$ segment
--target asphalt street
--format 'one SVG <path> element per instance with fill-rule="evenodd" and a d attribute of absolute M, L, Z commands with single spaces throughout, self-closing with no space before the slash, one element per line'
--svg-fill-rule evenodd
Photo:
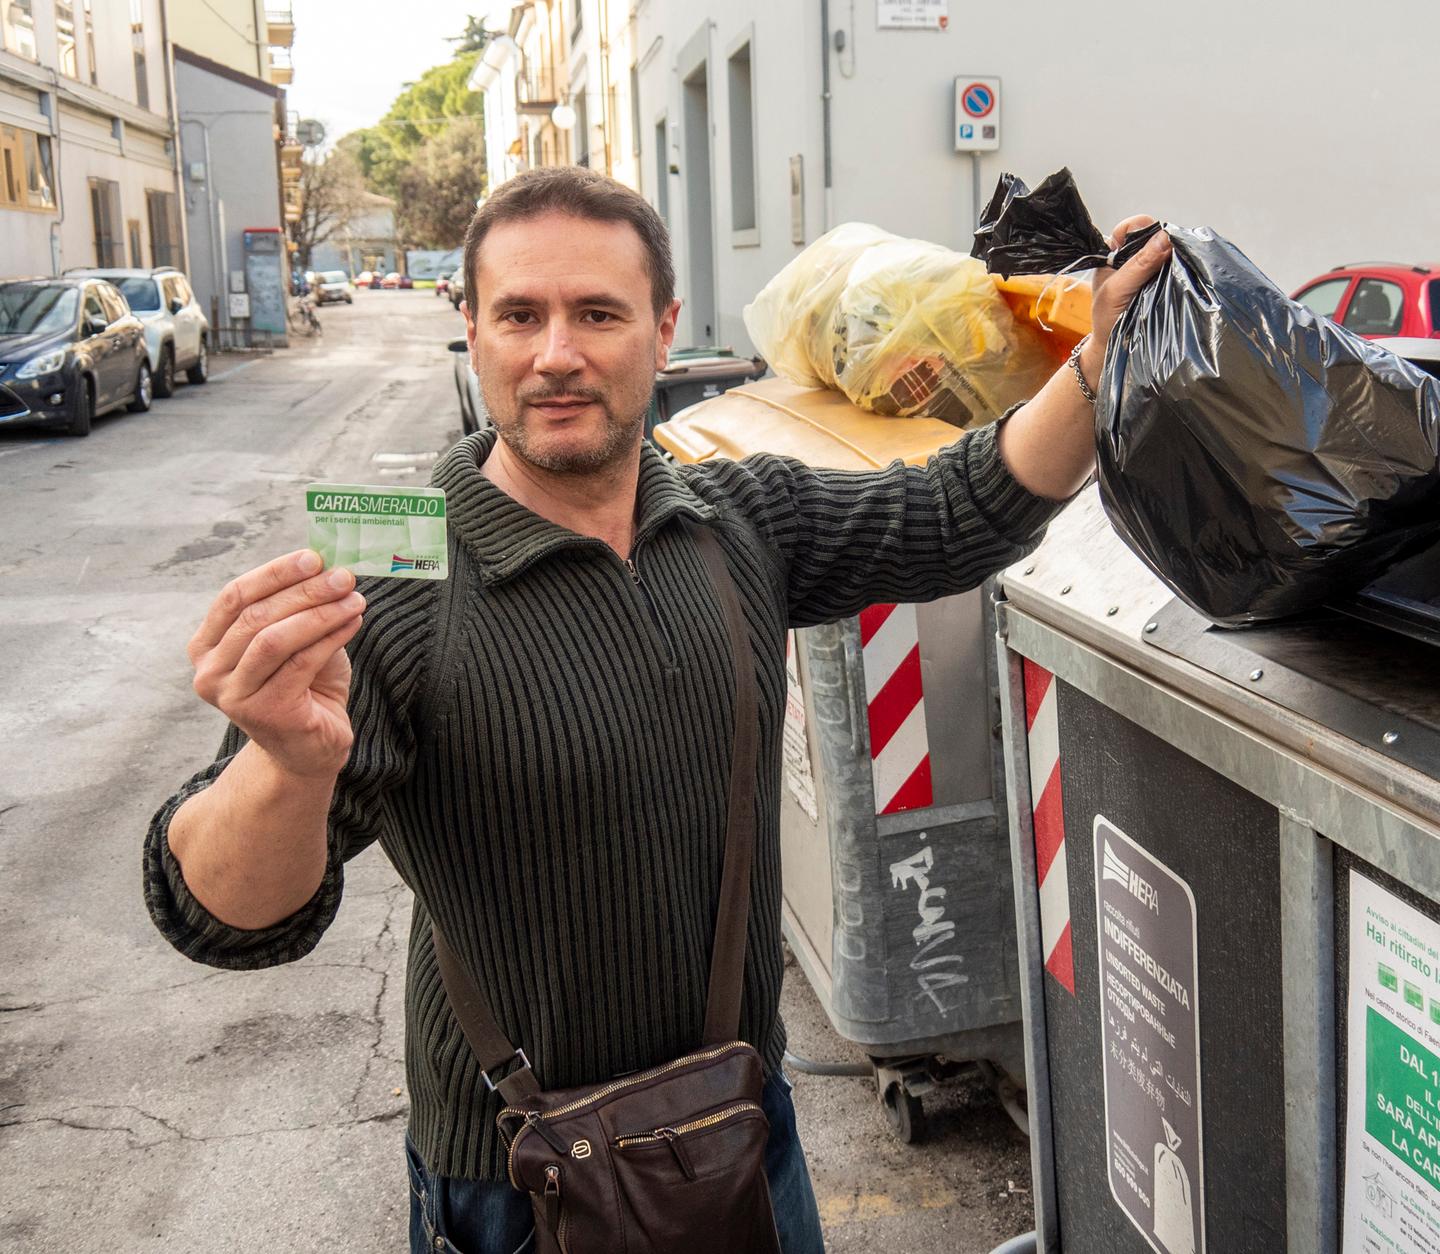
<path fill-rule="evenodd" d="M 285 967 L 242 975 L 197 967 L 170 949 L 152 928 L 141 901 L 140 844 L 149 817 L 170 791 L 213 756 L 223 720 L 194 696 L 183 646 L 215 593 L 233 575 L 305 542 L 301 486 L 311 480 L 424 484 L 432 461 L 461 434 L 447 341 L 462 330 L 458 315 L 429 292 L 358 292 L 355 305 L 322 309 L 324 336 L 267 356 L 218 356 L 210 384 L 182 387 L 147 414 L 104 417 L 83 441 L 0 427 L 0 850 L 0 1151 L 0 1251 L 126 1254 L 131 1251 L 402 1251 L 408 1205 L 401 1142 L 407 1106 L 402 1059 L 404 958 L 410 895 L 376 847 L 351 863 L 339 918 L 312 956 Z M 982 1084 L 962 1082 L 927 1100 L 932 1138 L 922 1147 L 892 1140 L 868 1080 L 796 1077 L 796 1102 L 831 1251 L 896 1250 L 978 1254 L 1031 1225 L 1027 1145 Z M 798 968 L 790 967 L 783 1003 L 796 1053 L 832 1060 L 860 1057 L 831 1030 Z"/>

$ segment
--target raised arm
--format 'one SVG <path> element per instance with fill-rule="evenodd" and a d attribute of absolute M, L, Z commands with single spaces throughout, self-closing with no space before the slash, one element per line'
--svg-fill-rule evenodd
<path fill-rule="evenodd" d="M 1034 494 L 1056 500 L 1066 500 L 1084 484 L 1095 466 L 1095 426 L 1093 405 L 1085 399 L 1069 367 L 1056 373 L 1036 397 L 1010 417 L 1000 432 L 1000 454 L 1017 481 Z M 1093 392 L 1098 387 L 1108 341 L 1118 320 L 1140 289 L 1155 275 L 1171 252 L 1170 240 L 1162 230 L 1119 271 L 1097 270 L 1093 278 L 1092 331 L 1079 357 L 1079 366 Z M 1112 249 L 1128 233 L 1151 225 L 1155 219 L 1143 215 L 1126 219 L 1116 227 L 1110 241 Z"/>
<path fill-rule="evenodd" d="M 1095 413 L 1068 364 L 1057 371 L 1037 396 L 996 425 L 973 433 L 937 452 L 922 468 L 897 463 L 876 472 L 843 472 L 812 468 L 792 459 L 762 455 L 738 463 L 718 461 L 685 468 L 697 490 L 727 502 L 768 539 L 785 574 L 790 622 L 795 627 L 836 620 L 878 601 L 925 601 L 967 590 L 1038 545 L 1045 526 L 1094 469 Z M 1091 389 L 1098 383 L 1106 343 L 1123 310 L 1169 254 L 1168 238 L 1163 236 L 1120 270 L 1096 275 L 1092 335 L 1079 361 Z M 1152 219 L 1137 216 L 1117 226 L 1117 234 L 1149 224 Z"/>

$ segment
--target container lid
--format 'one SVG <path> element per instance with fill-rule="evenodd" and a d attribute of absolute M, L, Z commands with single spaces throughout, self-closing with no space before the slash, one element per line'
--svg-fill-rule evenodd
<path fill-rule="evenodd" d="M 657 374 L 659 379 L 680 378 L 687 376 L 730 376 L 750 378 L 763 374 L 766 368 L 763 359 L 716 355 L 674 360 Z"/>
<path fill-rule="evenodd" d="M 818 468 L 861 470 L 884 467 L 897 459 L 920 466 L 937 450 L 958 440 L 962 433 L 954 426 L 936 419 L 880 417 L 853 404 L 843 394 L 825 389 L 804 388 L 777 377 L 736 388 L 690 407 L 655 429 L 654 440 L 682 462 L 700 462 L 716 456 L 738 459 L 762 452 L 786 455 Z"/>
<path fill-rule="evenodd" d="M 1350 600 L 1335 607 L 1343 611 L 1435 646 L 1440 646 L 1440 542 L 1428 550 L 1397 565 Z"/>

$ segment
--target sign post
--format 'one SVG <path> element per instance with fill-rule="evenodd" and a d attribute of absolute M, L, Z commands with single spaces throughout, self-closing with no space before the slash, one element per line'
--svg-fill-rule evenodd
<path fill-rule="evenodd" d="M 961 75 L 955 78 L 955 119 L 954 134 L 955 152 L 969 153 L 972 165 L 973 203 L 975 223 L 978 228 L 982 202 L 981 153 L 997 151 L 1000 147 L 1001 81 L 998 77 Z"/>

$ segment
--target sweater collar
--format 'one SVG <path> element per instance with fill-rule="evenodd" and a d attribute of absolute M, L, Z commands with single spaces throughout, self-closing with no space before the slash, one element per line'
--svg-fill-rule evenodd
<path fill-rule="evenodd" d="M 491 426 L 460 440 L 436 465 L 431 484 L 445 490 L 447 521 L 477 560 L 482 582 L 496 583 L 512 577 L 533 562 L 561 548 L 602 543 L 543 518 L 516 501 L 481 473 L 481 467 L 493 448 L 499 433 Z M 647 441 L 642 446 L 637 491 L 636 542 L 648 536 L 674 516 L 684 516 L 707 522 L 715 520 L 715 510 L 694 493 L 676 468 Z"/>

